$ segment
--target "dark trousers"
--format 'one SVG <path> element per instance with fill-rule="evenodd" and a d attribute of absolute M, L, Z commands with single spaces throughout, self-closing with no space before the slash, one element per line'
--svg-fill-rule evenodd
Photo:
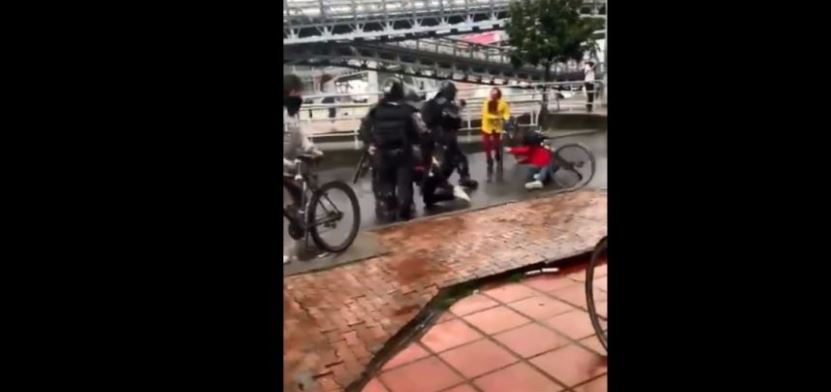
<path fill-rule="evenodd" d="M 595 95 L 595 87 L 594 83 L 590 83 L 588 82 L 585 84 L 587 96 L 587 102 L 586 107 L 588 112 L 592 112 L 593 108 L 593 104 Z"/>
<path fill-rule="evenodd" d="M 374 168 L 377 172 L 377 183 L 376 198 L 384 203 L 388 210 L 397 210 L 399 218 L 408 219 L 412 217 L 413 201 L 413 156 L 412 151 L 406 152 L 404 148 L 395 150 L 377 151 Z"/>
<path fill-rule="evenodd" d="M 425 206 L 429 207 L 439 202 L 450 201 L 455 199 L 452 188 L 446 180 L 447 179 L 438 174 L 431 176 L 425 175 L 425 178 L 421 181 L 423 199 Z"/>
<path fill-rule="evenodd" d="M 442 140 L 444 153 L 444 157 L 441 170 L 442 174 L 445 178 L 450 178 L 454 170 L 457 170 L 461 179 L 470 179 L 469 165 L 466 156 L 459 146 L 457 134 L 453 132 L 450 133 Z"/>
<path fill-rule="evenodd" d="M 283 177 L 283 185 L 290 195 L 292 199 L 292 203 L 298 207 L 301 202 L 302 194 L 302 190 L 300 186 L 294 181 L 293 177 L 285 175 Z"/>

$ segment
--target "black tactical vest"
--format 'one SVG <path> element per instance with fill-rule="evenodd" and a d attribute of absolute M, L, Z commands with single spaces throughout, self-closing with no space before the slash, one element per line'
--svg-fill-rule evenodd
<path fill-rule="evenodd" d="M 414 109 L 407 105 L 400 105 L 385 103 L 377 106 L 374 110 L 373 120 L 372 139 L 374 145 L 380 149 L 393 149 L 404 148 L 410 146 L 412 141 L 408 140 L 409 128 L 412 127 L 412 116 Z"/>

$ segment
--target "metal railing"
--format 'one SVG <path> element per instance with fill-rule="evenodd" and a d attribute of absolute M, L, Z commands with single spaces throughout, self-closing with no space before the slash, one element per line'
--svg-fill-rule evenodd
<path fill-rule="evenodd" d="M 422 77 L 495 84 L 501 81 L 527 81 L 542 82 L 545 70 L 540 66 L 524 66 L 517 68 L 511 64 L 508 50 L 471 44 L 432 39 L 423 39 L 382 44 L 328 45 L 318 46 L 284 47 L 284 61 L 289 64 L 303 64 L 315 66 L 336 66 L 370 71 L 394 73 Z M 578 65 L 574 64 L 556 64 L 551 71 L 552 78 L 569 80 L 582 79 Z"/>
<path fill-rule="evenodd" d="M 358 133 L 361 119 L 367 115 L 372 106 L 376 104 L 382 93 L 378 92 L 363 92 L 352 94 L 324 94 L 308 95 L 303 98 L 308 102 L 326 98 L 332 98 L 343 102 L 323 103 L 308 103 L 303 105 L 300 114 L 301 124 L 311 130 L 310 137 L 315 141 L 324 141 L 339 138 L 345 138 L 351 141 L 357 150 L 361 145 Z M 548 86 L 547 93 L 549 97 L 549 112 L 583 111 L 587 102 L 585 92 L 585 82 L 553 82 L 542 84 L 535 84 L 522 89 L 506 89 L 504 99 L 508 102 L 513 117 L 520 119 L 518 127 L 537 127 L 543 100 L 543 87 Z M 462 112 L 463 126 L 460 130 L 464 142 L 471 142 L 478 136 L 480 129 L 474 124 L 480 120 L 482 107 L 487 98 L 470 95 L 483 92 L 481 88 L 459 88 L 457 96 L 461 99 L 465 99 L 467 104 Z M 603 81 L 596 81 L 594 106 L 599 109 L 606 106 Z M 431 98 L 436 91 L 421 91 L 419 94 Z M 365 102 L 348 102 L 360 96 Z"/>

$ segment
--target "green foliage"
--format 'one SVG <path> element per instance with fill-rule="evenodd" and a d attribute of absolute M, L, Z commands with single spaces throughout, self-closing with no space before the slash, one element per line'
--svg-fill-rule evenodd
<path fill-rule="evenodd" d="M 510 44 L 516 49 L 512 55 L 512 62 L 516 67 L 525 64 L 538 65 L 542 64 L 548 72 L 553 64 L 570 60 L 581 60 L 586 52 L 596 51 L 597 45 L 593 37 L 593 32 L 603 27 L 603 21 L 599 19 L 581 18 L 579 12 L 583 0 L 516 0 L 509 5 L 509 20 L 506 27 Z M 550 77 L 546 71 L 546 80 Z"/>

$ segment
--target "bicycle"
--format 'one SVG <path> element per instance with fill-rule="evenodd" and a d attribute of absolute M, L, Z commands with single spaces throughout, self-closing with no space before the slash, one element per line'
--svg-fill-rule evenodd
<path fill-rule="evenodd" d="M 604 349 L 608 350 L 607 343 L 607 332 L 601 322 L 608 322 L 608 314 L 602 314 L 598 310 L 594 300 L 594 288 L 595 268 L 608 264 L 606 255 L 607 251 L 607 239 L 605 236 L 596 246 L 586 270 L 586 279 L 585 286 L 586 292 L 588 313 L 594 330 Z"/>
<path fill-rule="evenodd" d="M 552 157 L 553 161 L 559 168 L 552 176 L 553 181 L 558 185 L 560 189 L 569 189 L 587 185 L 594 177 L 596 170 L 596 163 L 594 155 L 587 147 L 580 143 L 570 143 L 557 147 L 553 146 L 550 141 L 556 139 L 548 136 L 543 137 L 544 142 L 553 152 Z"/>
<path fill-rule="evenodd" d="M 347 249 L 354 241 L 357 236 L 360 226 L 360 207 L 356 194 L 349 185 L 342 181 L 334 180 L 319 186 L 317 175 L 312 168 L 313 164 L 321 160 L 321 156 L 304 154 L 297 157 L 297 173 L 293 180 L 301 185 L 301 200 L 292 200 L 297 208 L 289 212 L 284 206 L 283 213 L 284 217 L 289 220 L 289 235 L 295 240 L 303 239 L 308 247 L 310 237 L 317 246 L 327 252 L 338 253 Z M 332 195 L 338 191 L 342 192 L 350 205 L 352 213 L 355 217 L 344 239 L 339 242 L 333 242 L 323 236 L 327 232 L 334 231 L 345 217 L 345 213 L 332 200 Z M 331 229 L 323 232 L 322 228 Z"/>

